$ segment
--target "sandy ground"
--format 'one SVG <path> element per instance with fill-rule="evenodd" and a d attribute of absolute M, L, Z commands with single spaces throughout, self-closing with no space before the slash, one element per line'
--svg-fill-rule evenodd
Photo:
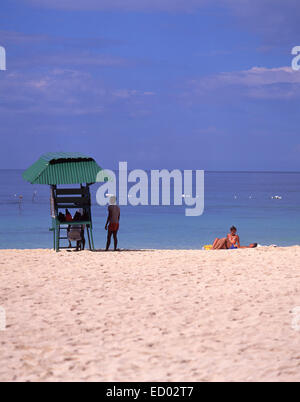
<path fill-rule="evenodd" d="M 45 250 L 23 251 L 0 251 L 0 304 L 6 311 L 8 328 L 0 333 L 0 381 L 203 381 L 300 381 L 300 330 L 300 313 L 298 326 L 291 310 L 300 305 L 300 247 L 285 248 L 264 248 L 253 250 L 213 251 L 166 251 L 94 252 L 56 252 Z"/>

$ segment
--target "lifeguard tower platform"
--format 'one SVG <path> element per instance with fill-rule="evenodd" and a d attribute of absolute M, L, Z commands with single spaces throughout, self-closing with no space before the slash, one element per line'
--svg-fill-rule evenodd
<path fill-rule="evenodd" d="M 57 252 L 61 249 L 68 249 L 69 247 L 60 243 L 64 240 L 68 241 L 67 230 L 71 225 L 84 225 L 86 229 L 88 238 L 89 249 L 94 251 L 93 228 L 91 208 L 91 201 L 90 186 L 95 183 L 108 181 L 104 171 L 96 162 L 93 158 L 84 155 L 79 153 L 47 153 L 23 173 L 23 178 L 32 184 L 50 185 L 50 209 L 52 221 L 52 226 L 50 229 L 53 233 L 53 247 Z M 60 220 L 59 217 L 66 209 L 71 210 L 80 210 L 83 217 L 81 221 L 68 221 Z"/>

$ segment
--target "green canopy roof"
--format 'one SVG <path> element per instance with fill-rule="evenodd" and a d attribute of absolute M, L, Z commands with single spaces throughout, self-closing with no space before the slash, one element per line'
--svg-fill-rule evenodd
<path fill-rule="evenodd" d="M 23 178 L 32 184 L 45 184 L 50 185 L 73 184 L 103 182 L 109 179 L 104 170 L 96 163 L 94 159 L 79 153 L 46 153 L 39 160 L 26 170 L 23 174 Z"/>

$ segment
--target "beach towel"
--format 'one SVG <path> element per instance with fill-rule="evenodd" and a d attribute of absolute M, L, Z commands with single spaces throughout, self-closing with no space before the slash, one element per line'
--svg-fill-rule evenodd
<path fill-rule="evenodd" d="M 213 246 L 211 245 L 206 245 L 202 248 L 205 250 L 212 250 Z"/>

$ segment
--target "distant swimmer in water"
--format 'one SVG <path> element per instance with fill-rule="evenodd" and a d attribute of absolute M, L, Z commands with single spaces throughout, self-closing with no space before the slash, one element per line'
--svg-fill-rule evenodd
<path fill-rule="evenodd" d="M 237 228 L 233 225 L 230 229 L 230 233 L 228 234 L 226 238 L 221 238 L 223 239 L 216 238 L 213 244 L 212 248 L 213 250 L 228 249 L 251 248 L 255 248 L 257 247 L 257 243 L 253 243 L 248 246 L 241 246 L 240 243 L 240 239 L 237 233 Z"/>
<path fill-rule="evenodd" d="M 19 200 L 18 201 L 19 205 L 19 209 L 22 209 L 23 197 L 23 195 L 19 195 Z"/>
<path fill-rule="evenodd" d="M 37 193 L 36 189 L 33 193 L 32 197 L 32 201 L 33 203 L 36 199 L 37 197 Z"/>

